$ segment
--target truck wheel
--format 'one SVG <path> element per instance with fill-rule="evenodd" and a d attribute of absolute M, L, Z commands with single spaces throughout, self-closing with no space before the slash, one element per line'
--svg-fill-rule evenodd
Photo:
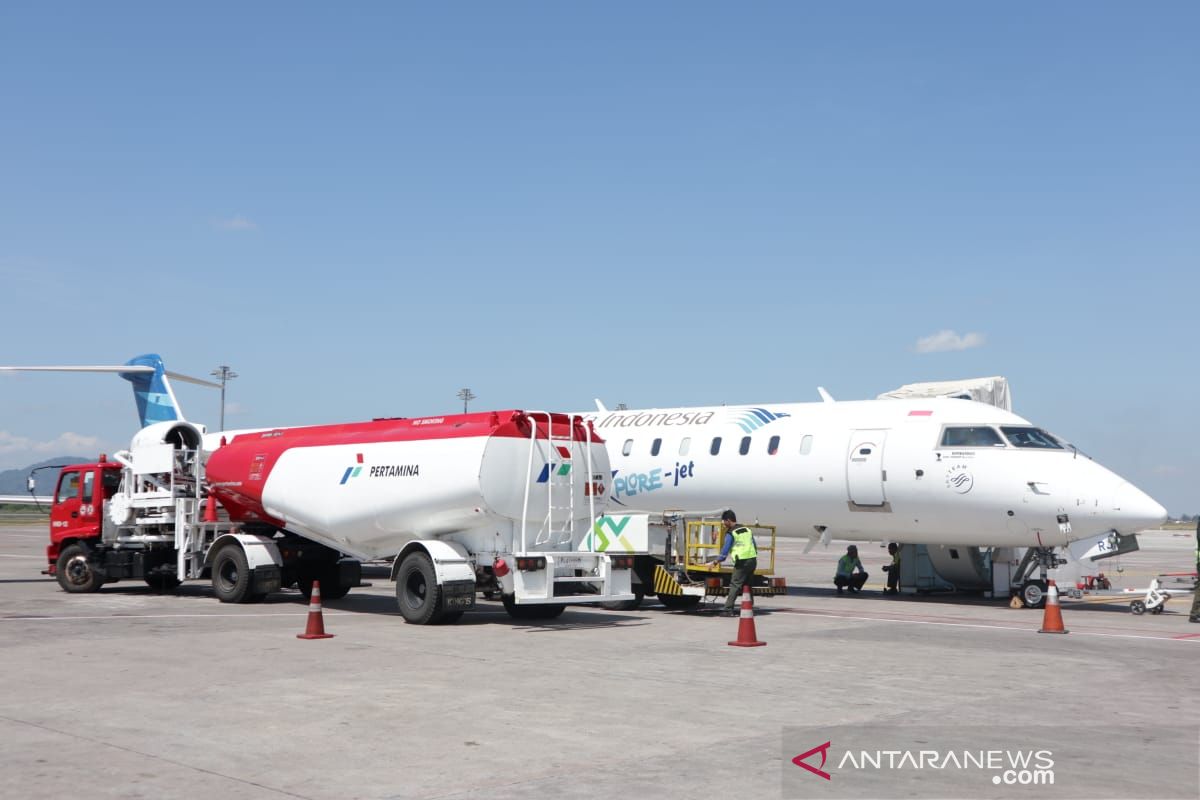
<path fill-rule="evenodd" d="M 1020 593 L 1021 600 L 1027 608 L 1039 608 L 1043 607 L 1045 603 L 1048 586 L 1046 582 L 1039 580 L 1028 580 L 1022 586 Z"/>
<path fill-rule="evenodd" d="M 696 608 L 701 601 L 701 597 L 696 595 L 669 595 L 661 594 L 657 596 L 659 600 L 668 610 L 690 610 Z"/>
<path fill-rule="evenodd" d="M 644 598 L 643 592 L 639 591 L 634 591 L 634 599 L 630 600 L 622 601 L 605 602 L 600 604 L 603 609 L 616 611 L 629 611 L 636 610 L 641 604 Z"/>
<path fill-rule="evenodd" d="M 213 559 L 212 570 L 212 585 L 217 598 L 224 603 L 242 603 L 249 602 L 253 596 L 251 592 L 252 577 L 245 554 L 240 546 L 230 545 L 221 549 Z"/>
<path fill-rule="evenodd" d="M 174 591 L 182 583 L 175 575 L 165 574 L 148 575 L 144 579 L 146 583 L 153 591 L 162 593 Z"/>
<path fill-rule="evenodd" d="M 1144 601 L 1140 600 L 1133 600 L 1130 605 L 1130 612 L 1135 615 L 1140 615 L 1144 614 L 1146 607 Z"/>
<path fill-rule="evenodd" d="M 346 596 L 352 587 L 348 586 L 343 586 L 338 582 L 336 569 L 318 575 L 317 577 L 320 581 L 321 594 L 322 600 L 337 600 Z M 301 574 L 297 582 L 297 587 L 307 601 L 311 598 L 314 576 L 310 574 Z"/>
<path fill-rule="evenodd" d="M 57 580 L 63 590 L 69 593 L 89 593 L 97 591 L 103 583 L 103 579 L 89 560 L 89 551 L 87 547 L 77 542 L 63 549 L 56 564 L 56 574 Z"/>
<path fill-rule="evenodd" d="M 401 614 L 408 623 L 421 625 L 438 623 L 445 613 L 442 598 L 442 587 L 437 583 L 435 571 L 431 560 L 425 552 L 417 550 L 406 556 L 397 574 L 396 587 L 397 602 Z"/>
<path fill-rule="evenodd" d="M 505 609 L 511 618 L 521 620 L 547 620 L 557 618 L 565 611 L 565 604 L 551 604 L 517 605 L 511 595 L 503 595 L 502 600 Z"/>

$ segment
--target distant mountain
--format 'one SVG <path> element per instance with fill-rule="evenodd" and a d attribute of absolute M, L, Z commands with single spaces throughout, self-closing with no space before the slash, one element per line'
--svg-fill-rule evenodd
<path fill-rule="evenodd" d="M 88 463 L 95 460 L 94 456 L 61 456 L 35 463 L 23 468 L 9 470 L 0 472 L 0 495 L 27 495 L 27 486 L 26 481 L 30 471 L 38 467 L 84 463 Z M 54 493 L 59 473 L 58 469 L 42 469 L 37 474 L 36 495 L 50 495 Z"/>

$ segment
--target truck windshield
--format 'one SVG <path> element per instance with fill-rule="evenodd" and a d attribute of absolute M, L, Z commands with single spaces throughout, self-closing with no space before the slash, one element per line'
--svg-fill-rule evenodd
<path fill-rule="evenodd" d="M 948 427 L 944 430 L 941 442 L 941 447 L 1004 447 L 1004 442 L 994 428 L 983 426 L 957 426 Z"/>
<path fill-rule="evenodd" d="M 1001 429 L 1005 436 L 1012 445 L 1019 448 L 1050 449 L 1063 449 L 1062 445 L 1052 436 L 1040 429 L 1029 427 L 1002 427 Z"/>

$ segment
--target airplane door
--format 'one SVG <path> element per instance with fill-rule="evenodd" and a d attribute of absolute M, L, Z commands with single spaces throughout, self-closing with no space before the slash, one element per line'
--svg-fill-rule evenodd
<path fill-rule="evenodd" d="M 884 491 L 884 478 L 882 456 L 888 430 L 859 430 L 852 433 L 847 464 L 847 483 L 849 498 L 853 504 L 861 506 L 883 506 L 887 503 Z"/>

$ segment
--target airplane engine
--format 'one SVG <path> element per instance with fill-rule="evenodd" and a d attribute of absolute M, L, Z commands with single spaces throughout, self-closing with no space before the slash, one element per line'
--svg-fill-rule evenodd
<path fill-rule="evenodd" d="M 198 426 L 185 421 L 168 421 L 149 425 L 139 430 L 132 440 L 131 449 L 136 450 L 143 447 L 171 444 L 175 449 L 187 449 L 194 450 L 200 448 L 203 435 L 203 430 Z"/>

